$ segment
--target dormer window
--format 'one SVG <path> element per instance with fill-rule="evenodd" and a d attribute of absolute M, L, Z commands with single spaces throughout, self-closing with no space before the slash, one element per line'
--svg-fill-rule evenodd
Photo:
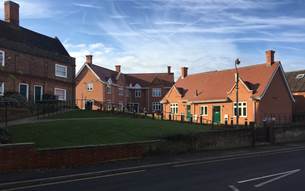
<path fill-rule="evenodd" d="M 296 80 L 297 78 L 299 80 L 304 78 L 305 76 L 305 74 L 299 74 L 296 76 Z"/>
<path fill-rule="evenodd" d="M 0 66 L 5 66 L 5 52 L 1 50 L 0 51 Z"/>
<path fill-rule="evenodd" d="M 111 94 L 112 92 L 111 85 L 107 85 L 106 88 L 106 92 L 107 94 Z"/>

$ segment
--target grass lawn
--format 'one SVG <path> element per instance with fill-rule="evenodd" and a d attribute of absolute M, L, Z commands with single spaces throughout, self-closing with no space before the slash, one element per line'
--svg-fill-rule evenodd
<path fill-rule="evenodd" d="M 118 116 L 106 113 L 86 111 L 75 111 L 62 114 L 58 114 L 57 116 L 53 116 L 52 119 L 61 119 L 59 120 L 14 126 L 9 128 L 9 132 L 12 134 L 13 142 L 17 143 L 24 142 L 34 142 L 38 148 L 72 146 L 96 144 L 105 144 L 129 142 L 149 140 L 160 139 L 167 136 L 179 134 L 183 134 L 208 131 L 210 128 L 203 128 L 197 125 L 185 124 L 176 122 L 155 120 L 149 119 L 132 118 L 129 116 Z M 87 118 L 101 117 L 97 119 L 89 119 Z"/>

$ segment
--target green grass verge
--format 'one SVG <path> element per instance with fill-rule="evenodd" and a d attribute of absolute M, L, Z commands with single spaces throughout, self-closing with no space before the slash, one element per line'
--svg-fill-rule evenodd
<path fill-rule="evenodd" d="M 13 142 L 17 143 L 24 142 L 34 142 L 38 148 L 74 146 L 96 144 L 108 144 L 139 141 L 161 139 L 168 136 L 180 134 L 185 134 L 199 132 L 204 132 L 209 130 L 209 128 L 203 128 L 197 125 L 188 124 L 184 124 L 176 122 L 147 119 L 132 118 L 128 116 L 123 117 L 114 115 L 97 112 L 79 111 L 75 111 L 51 117 L 62 119 L 61 120 L 31 124 L 20 125 L 10 128 L 9 131 L 12 134 Z M 91 118 L 93 117 L 102 117 L 99 119 L 84 119 L 87 118 Z"/>

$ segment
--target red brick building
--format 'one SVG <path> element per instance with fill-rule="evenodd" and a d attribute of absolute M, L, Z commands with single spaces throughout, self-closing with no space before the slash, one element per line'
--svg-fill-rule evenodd
<path fill-rule="evenodd" d="M 181 76 L 176 83 L 170 90 L 162 100 L 163 106 L 164 117 L 179 120 L 183 119 L 197 122 L 201 119 L 203 123 L 236 123 L 237 110 L 239 113 L 239 124 L 243 124 L 251 122 L 260 123 L 271 120 L 283 123 L 292 121 L 292 111 L 294 100 L 286 80 L 281 63 L 274 61 L 274 51 L 266 51 L 266 63 L 238 68 L 239 78 L 238 83 L 239 91 L 238 108 L 236 102 L 236 69 L 231 69 L 220 71 L 214 71 L 188 75 L 187 68 L 183 67 L 181 70 Z"/>
<path fill-rule="evenodd" d="M 305 70 L 303 70 L 299 71 L 287 72 L 286 75 L 288 82 L 289 85 L 295 99 L 295 103 L 294 112 L 297 114 L 305 114 Z"/>
<path fill-rule="evenodd" d="M 76 91 L 77 105 L 83 109 L 87 108 L 98 109 L 102 108 L 110 110 L 113 109 L 119 110 L 128 109 L 129 111 L 144 112 L 160 112 L 162 109 L 160 102 L 162 98 L 168 91 L 174 83 L 174 75 L 171 71 L 171 67 L 169 65 L 166 73 L 146 73 L 126 74 L 121 72 L 121 65 L 116 65 L 114 70 L 110 70 L 92 63 L 92 56 L 88 55 L 86 58 L 86 62 L 76 76 Z"/>
<path fill-rule="evenodd" d="M 43 35 L 25 28 L 19 25 L 19 5 L 11 1 L 5 1 L 4 6 L 5 21 L 0 21 L 0 96 L 10 93 L 17 92 L 24 96 L 27 100 L 32 101 L 42 100 L 44 98 L 46 99 L 47 95 L 55 97 L 54 95 L 60 100 L 75 99 L 75 86 L 74 82 L 75 74 L 75 59 L 71 57 L 57 37 L 53 38 Z"/>

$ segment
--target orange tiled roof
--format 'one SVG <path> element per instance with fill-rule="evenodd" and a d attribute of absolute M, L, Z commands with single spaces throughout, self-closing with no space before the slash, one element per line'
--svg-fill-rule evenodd
<path fill-rule="evenodd" d="M 235 69 L 228 69 L 230 70 L 217 71 L 194 74 L 188 76 L 183 79 L 179 78 L 175 85 L 179 89 L 183 89 L 182 99 L 190 101 L 203 101 L 218 100 L 222 100 L 226 99 L 229 91 L 233 88 L 235 81 Z M 253 91 L 253 96 L 258 97 L 262 96 L 263 93 L 272 77 L 274 73 L 278 68 L 281 62 L 275 62 L 270 68 L 265 64 L 254 65 L 245 67 L 241 67 L 238 69 L 241 79 L 249 89 Z"/>

